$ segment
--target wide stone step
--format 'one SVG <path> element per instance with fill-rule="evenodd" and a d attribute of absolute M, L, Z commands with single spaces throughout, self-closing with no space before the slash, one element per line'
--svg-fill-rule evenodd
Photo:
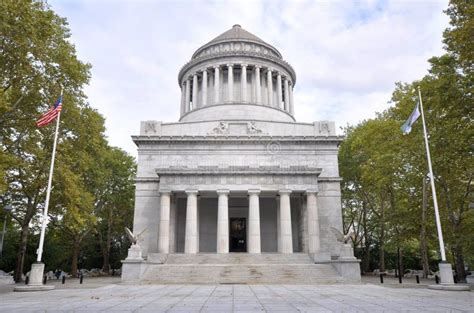
<path fill-rule="evenodd" d="M 243 284 L 275 283 L 298 284 L 329 283 L 334 283 L 342 281 L 342 279 L 331 265 L 324 264 L 234 264 L 149 264 L 148 265 L 142 277 L 144 282 L 165 283 L 198 283 Z"/>
<path fill-rule="evenodd" d="M 285 254 L 275 253 L 250 254 L 244 253 L 231 253 L 227 254 L 205 253 L 200 253 L 196 254 L 170 254 L 166 255 L 160 254 L 150 254 L 147 261 L 151 262 L 169 264 L 247 264 L 312 264 L 314 263 L 308 254 L 302 253 Z"/>

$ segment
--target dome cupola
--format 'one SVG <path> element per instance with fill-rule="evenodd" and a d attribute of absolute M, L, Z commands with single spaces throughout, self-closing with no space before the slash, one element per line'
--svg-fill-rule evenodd
<path fill-rule="evenodd" d="M 253 120 L 294 121 L 293 90 L 296 79 L 296 75 L 292 67 L 283 60 L 282 56 L 278 50 L 258 37 L 245 30 L 239 24 L 235 26 L 196 50 L 191 59 L 179 72 L 178 81 L 182 92 L 180 121 L 241 120 Z"/>

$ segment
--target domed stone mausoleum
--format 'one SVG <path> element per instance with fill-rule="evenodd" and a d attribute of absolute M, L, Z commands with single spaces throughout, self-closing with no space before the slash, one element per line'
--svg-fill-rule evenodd
<path fill-rule="evenodd" d="M 235 24 L 232 28 L 198 49 L 178 73 L 178 85 L 181 90 L 180 117 L 178 122 L 168 123 L 152 120 L 141 122 L 140 134 L 132 137 L 138 148 L 138 163 L 133 231 L 138 237 L 137 244 L 131 246 L 127 259 L 123 261 L 122 281 L 146 281 L 162 283 L 316 283 L 360 280 L 359 261 L 353 257 L 352 247 L 337 239 L 336 230 L 342 231 L 341 197 L 337 153 L 341 138 L 336 135 L 334 122 L 318 121 L 311 123 L 297 123 L 294 117 L 293 89 L 296 83 L 296 74 L 277 49 Z"/>

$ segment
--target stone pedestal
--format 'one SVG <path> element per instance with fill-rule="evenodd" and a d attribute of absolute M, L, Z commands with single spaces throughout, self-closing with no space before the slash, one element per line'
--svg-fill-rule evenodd
<path fill-rule="evenodd" d="M 55 288 L 53 285 L 47 285 L 43 284 L 43 280 L 44 268 L 45 267 L 44 263 L 33 263 L 30 272 L 28 285 L 22 286 L 18 286 L 14 288 L 14 291 L 18 291 L 22 292 L 27 291 L 42 291 L 51 290 Z"/>
<path fill-rule="evenodd" d="M 123 262 L 122 269 L 122 273 L 121 280 L 127 282 L 138 282 L 142 277 L 142 272 L 144 260 L 142 256 L 142 250 L 140 246 L 135 244 L 129 248 L 127 257 Z"/>
<path fill-rule="evenodd" d="M 353 253 L 353 249 L 352 245 L 348 243 L 349 244 L 343 244 L 341 251 L 340 257 L 339 258 L 343 260 L 356 260 Z"/>
<path fill-rule="evenodd" d="M 459 284 L 454 284 L 454 281 L 452 267 L 450 263 L 445 262 L 441 262 L 440 264 L 439 262 L 439 269 L 441 281 L 441 284 L 437 284 L 431 285 L 428 286 L 429 289 L 441 290 L 456 291 L 469 291 L 470 289 L 471 288 L 467 285 Z"/>
<path fill-rule="evenodd" d="M 140 246 L 136 244 L 135 244 L 131 246 L 128 251 L 128 255 L 126 259 L 127 260 L 132 260 L 143 261 L 142 252 L 142 250 Z"/>

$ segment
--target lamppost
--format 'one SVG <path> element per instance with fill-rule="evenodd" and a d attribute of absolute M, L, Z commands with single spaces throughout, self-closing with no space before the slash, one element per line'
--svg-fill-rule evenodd
<path fill-rule="evenodd" d="M 4 220 L 2 233 L 0 245 L 0 257 L 1 257 L 3 253 L 4 235 L 5 237 L 7 219 L 8 213 L 12 211 L 12 207 L 11 205 L 7 205 L 2 209 L 5 211 L 5 215 Z"/>

